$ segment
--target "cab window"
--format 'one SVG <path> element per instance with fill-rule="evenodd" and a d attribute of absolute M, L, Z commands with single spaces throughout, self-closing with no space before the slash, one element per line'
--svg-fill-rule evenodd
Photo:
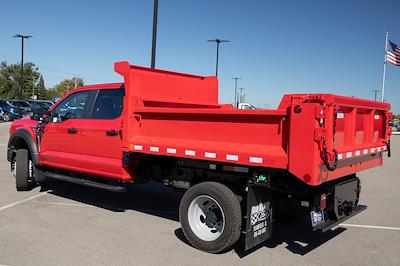
<path fill-rule="evenodd" d="M 55 107 L 52 113 L 52 122 L 60 122 L 64 121 L 68 119 L 80 119 L 86 117 L 87 106 L 89 105 L 90 96 L 92 93 L 92 91 L 81 91 L 72 94 Z"/>
<path fill-rule="evenodd" d="M 97 98 L 94 104 L 92 113 L 91 118 L 96 119 L 114 119 L 120 116 L 122 112 L 124 90 L 120 88 L 121 89 L 104 89 L 99 91 Z"/>

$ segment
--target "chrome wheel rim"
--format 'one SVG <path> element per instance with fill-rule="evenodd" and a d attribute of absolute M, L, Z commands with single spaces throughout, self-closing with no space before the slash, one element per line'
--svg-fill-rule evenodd
<path fill-rule="evenodd" d="M 16 177 L 16 173 L 17 161 L 14 159 L 11 164 L 11 168 L 12 174 L 14 178 Z"/>
<path fill-rule="evenodd" d="M 225 227 L 225 216 L 223 211 L 220 205 L 216 200 L 209 196 L 205 195 L 201 195 L 192 200 L 189 206 L 188 213 L 188 221 L 191 229 L 194 234 L 199 238 L 204 241 L 213 241 L 222 235 Z"/>
<path fill-rule="evenodd" d="M 9 122 L 10 120 L 10 116 L 8 114 L 4 113 L 3 118 L 5 122 Z"/>

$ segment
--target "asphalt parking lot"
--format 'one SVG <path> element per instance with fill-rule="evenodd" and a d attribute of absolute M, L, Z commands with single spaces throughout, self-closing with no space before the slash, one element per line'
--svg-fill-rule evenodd
<path fill-rule="evenodd" d="M 178 208 L 180 195 L 167 188 L 157 184 L 138 185 L 128 193 L 115 194 L 60 182 L 51 184 L 46 188 L 37 188 L 28 192 L 17 192 L 6 156 L 9 123 L 1 123 L 0 128 L 0 265 L 400 265 L 400 177 L 400 136 L 392 136 L 392 158 L 385 158 L 385 166 L 360 173 L 362 184 L 361 204 L 368 205 L 368 209 L 345 223 L 324 234 L 310 232 L 304 223 L 297 221 L 289 222 L 276 226 L 273 239 L 249 253 L 242 253 L 240 245 L 226 254 L 213 255 L 202 252 L 190 247 L 183 236 L 178 219 Z"/>

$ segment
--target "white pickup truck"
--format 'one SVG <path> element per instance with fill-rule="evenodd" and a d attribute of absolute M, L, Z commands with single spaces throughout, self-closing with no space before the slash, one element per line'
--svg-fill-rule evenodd
<path fill-rule="evenodd" d="M 252 105 L 248 103 L 239 103 L 238 105 L 238 109 L 254 110 L 257 108 Z"/>

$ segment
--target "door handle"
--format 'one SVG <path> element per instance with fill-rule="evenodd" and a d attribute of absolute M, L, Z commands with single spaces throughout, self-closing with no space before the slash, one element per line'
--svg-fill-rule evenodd
<path fill-rule="evenodd" d="M 76 128 L 71 127 L 73 128 L 68 128 L 67 130 L 68 134 L 76 134 L 78 131 L 78 129 Z"/>
<path fill-rule="evenodd" d="M 106 133 L 107 136 L 115 136 L 119 135 L 119 131 L 117 130 L 107 130 Z"/>

